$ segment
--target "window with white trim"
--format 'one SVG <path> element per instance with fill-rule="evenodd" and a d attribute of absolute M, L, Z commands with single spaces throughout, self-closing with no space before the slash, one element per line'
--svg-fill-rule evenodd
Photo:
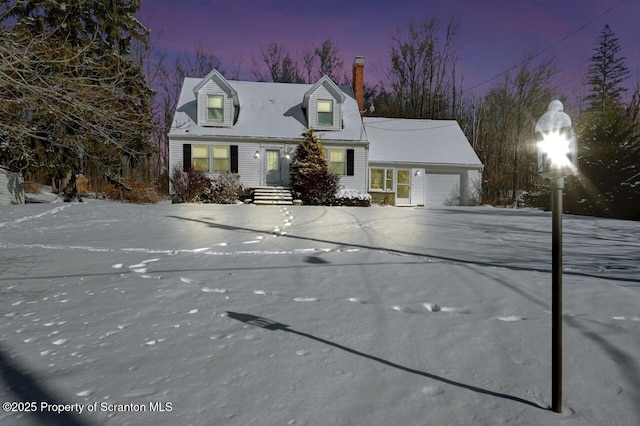
<path fill-rule="evenodd" d="M 393 185 L 394 181 L 393 176 L 393 169 L 379 168 L 370 168 L 370 190 L 375 191 L 393 191 Z"/>
<path fill-rule="evenodd" d="M 208 172 L 226 172 L 231 170 L 230 163 L 230 146 L 192 145 L 192 163 L 193 169 Z"/>
<path fill-rule="evenodd" d="M 230 171 L 230 151 L 229 146 L 213 146 L 213 172 L 225 172 Z"/>
<path fill-rule="evenodd" d="M 193 145 L 192 150 L 192 166 L 194 170 L 209 171 L 209 145 Z"/>
<path fill-rule="evenodd" d="M 317 102 L 317 121 L 318 125 L 333 126 L 333 100 L 327 100 L 319 99 Z"/>
<path fill-rule="evenodd" d="M 207 121 L 222 122 L 224 119 L 224 95 L 207 95 Z"/>
<path fill-rule="evenodd" d="M 347 149 L 326 149 L 326 155 L 329 165 L 329 170 L 332 174 L 341 175 L 347 175 Z"/>

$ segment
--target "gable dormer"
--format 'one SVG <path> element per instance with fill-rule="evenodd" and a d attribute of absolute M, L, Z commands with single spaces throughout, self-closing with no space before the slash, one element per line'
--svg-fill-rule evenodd
<path fill-rule="evenodd" d="M 205 77 L 194 87 L 194 91 L 197 101 L 197 118 L 199 126 L 212 127 L 233 127 L 239 107 L 238 94 L 231 84 L 215 69 Z"/>
<path fill-rule="evenodd" d="M 303 107 L 306 112 L 309 127 L 318 130 L 340 130 L 342 127 L 342 107 L 345 100 L 346 96 L 334 82 L 329 77 L 325 75 L 304 94 Z"/>

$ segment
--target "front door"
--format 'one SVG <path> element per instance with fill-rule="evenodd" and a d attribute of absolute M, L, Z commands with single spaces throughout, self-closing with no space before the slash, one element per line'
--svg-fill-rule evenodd
<path fill-rule="evenodd" d="M 266 161 L 266 184 L 271 186 L 275 186 L 282 185 L 281 163 L 280 158 L 280 149 L 267 149 L 265 161 Z"/>
<path fill-rule="evenodd" d="M 411 169 L 398 169 L 397 172 L 396 200 L 396 205 L 406 204 L 410 204 L 411 174 Z"/>

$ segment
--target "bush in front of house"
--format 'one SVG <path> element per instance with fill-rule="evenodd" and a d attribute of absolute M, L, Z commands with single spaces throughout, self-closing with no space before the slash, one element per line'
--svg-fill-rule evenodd
<path fill-rule="evenodd" d="M 243 187 L 237 174 L 229 172 L 223 172 L 221 173 L 217 173 L 209 178 L 210 184 L 208 188 L 201 194 L 196 202 L 223 204 L 233 204 L 237 202 L 241 196 L 243 191 Z"/>
<path fill-rule="evenodd" d="M 170 179 L 172 187 L 172 203 L 201 203 L 234 204 L 240 197 L 243 190 L 239 175 L 230 172 L 220 173 L 210 176 L 200 170 L 196 170 L 192 169 L 186 172 L 182 170 L 179 166 L 174 166 L 171 172 Z"/>
<path fill-rule="evenodd" d="M 331 205 L 335 204 L 335 194 L 339 185 L 339 176 L 326 171 L 316 171 L 307 175 L 307 179 L 302 183 L 298 185 L 298 191 L 296 191 L 296 197 L 303 201 L 307 205 Z"/>
<path fill-rule="evenodd" d="M 290 180 L 294 197 L 300 199 L 304 204 L 315 205 L 328 205 L 334 203 L 339 184 L 339 177 L 329 172 L 328 167 L 329 166 L 321 140 L 316 137 L 313 129 L 310 129 L 303 134 L 304 138 L 303 142 L 297 146 L 290 168 Z"/>
<path fill-rule="evenodd" d="M 372 198 L 369 193 L 350 188 L 340 187 L 335 195 L 335 205 L 347 206 L 370 207 Z"/>

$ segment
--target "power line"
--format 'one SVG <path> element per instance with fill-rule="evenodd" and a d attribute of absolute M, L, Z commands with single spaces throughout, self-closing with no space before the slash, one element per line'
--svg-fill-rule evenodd
<path fill-rule="evenodd" d="M 462 93 L 468 92 L 486 84 L 508 73 L 532 60 L 538 56 L 550 50 L 557 45 L 563 42 L 578 32 L 582 30 L 603 16 L 609 13 L 623 4 L 627 0 L 621 0 L 620 2 L 606 10 L 585 24 L 565 36 L 559 40 L 546 47 L 504 71 L 472 87 L 468 89 L 463 90 Z"/>

